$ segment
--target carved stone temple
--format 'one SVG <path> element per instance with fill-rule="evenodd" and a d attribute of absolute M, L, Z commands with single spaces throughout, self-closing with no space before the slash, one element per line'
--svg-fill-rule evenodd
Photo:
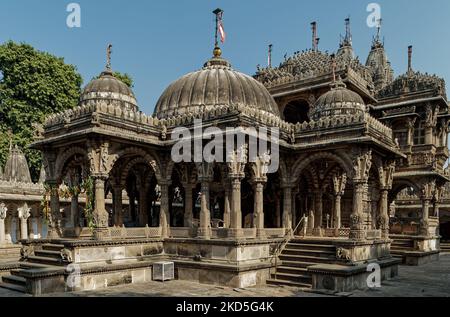
<path fill-rule="evenodd" d="M 439 211 L 449 178 L 444 168 L 448 157 L 449 108 L 443 78 L 413 70 L 410 48 L 408 70 L 396 78 L 379 35 L 375 37 L 366 63 L 362 64 L 354 54 L 349 32 L 334 55 L 321 51 L 316 47 L 289 56 L 277 67 L 260 68 L 252 78 L 235 70 L 217 47 L 203 67 L 176 80 L 162 93 L 152 116 L 141 113 L 132 89 L 114 77 L 110 66 L 85 87 L 77 108 L 49 116 L 38 133 L 33 148 L 42 151 L 49 207 L 44 232 L 34 220 L 27 232 L 25 216 L 40 218 L 42 188 L 27 181 L 16 184 L 29 199 L 9 199 L 3 192 L 9 185 L 1 181 L 0 236 L 4 244 L 11 232 L 3 223 L 7 213 L 23 224 L 21 262 L 3 277 L 3 286 L 35 294 L 63 291 L 86 290 L 127 283 L 138 283 L 152 280 L 152 264 L 161 260 L 174 262 L 176 279 L 235 287 L 248 287 L 268 283 L 342 292 L 367 287 L 368 264 L 379 264 L 383 280 L 397 276 L 399 263 L 419 264 L 440 258 Z M 182 126 L 195 135 L 195 123 L 202 120 L 200 133 L 209 128 L 254 128 L 280 131 L 277 139 L 268 137 L 270 145 L 279 146 L 279 169 L 268 174 L 268 166 L 274 153 L 257 154 L 251 162 L 248 146 L 231 148 L 226 154 L 227 162 L 175 162 L 171 155 L 175 142 L 171 133 Z M 61 187 L 79 188 L 87 180 L 92 181 L 92 191 L 81 195 L 79 190 L 71 190 L 71 197 L 60 197 Z M 414 212 L 405 212 L 401 202 L 406 193 L 414 197 Z M 64 203 L 68 205 L 68 212 L 60 212 Z M 92 221 L 78 221 L 83 217 Z"/>

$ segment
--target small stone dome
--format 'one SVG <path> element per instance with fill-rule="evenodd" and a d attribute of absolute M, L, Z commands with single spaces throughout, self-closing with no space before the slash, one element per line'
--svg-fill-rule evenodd
<path fill-rule="evenodd" d="M 5 167 L 3 178 L 3 180 L 10 182 L 32 183 L 31 177 L 28 164 L 26 159 L 22 151 L 15 145 L 10 151 Z"/>
<path fill-rule="evenodd" d="M 367 112 L 367 108 L 361 96 L 355 92 L 347 89 L 345 83 L 339 81 L 332 85 L 331 90 L 319 97 L 311 111 L 310 116 L 312 120 L 317 120 L 324 117 L 331 117 L 353 115 L 359 113 L 363 113 Z"/>
<path fill-rule="evenodd" d="M 80 103 L 81 105 L 99 101 L 106 101 L 108 104 L 113 103 L 120 105 L 127 109 L 137 111 L 138 107 L 136 99 L 132 89 L 123 82 L 114 76 L 113 72 L 111 70 L 107 69 L 97 78 L 88 83 L 81 94 Z"/>
<path fill-rule="evenodd" d="M 207 62 L 201 70 L 187 74 L 174 82 L 164 91 L 156 105 L 154 114 L 160 119 L 165 119 L 175 116 L 210 108 L 217 106 L 235 106 L 240 105 L 259 109 L 275 115 L 279 116 L 279 112 L 277 104 L 266 88 L 260 82 L 249 76 L 233 70 L 229 62 L 220 57 L 220 51 L 215 52 L 215 56 Z"/>

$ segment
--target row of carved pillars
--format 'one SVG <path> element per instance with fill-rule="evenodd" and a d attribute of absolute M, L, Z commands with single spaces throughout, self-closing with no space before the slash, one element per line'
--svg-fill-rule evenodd
<path fill-rule="evenodd" d="M 31 219 L 31 208 L 28 207 L 27 203 L 25 203 L 17 209 L 18 217 L 20 220 L 20 239 L 25 240 L 35 236 L 35 232 L 30 232 L 33 230 L 33 226 L 28 227 L 28 220 Z M 4 203 L 0 203 L 0 245 L 4 245 L 8 242 L 6 238 L 6 233 L 7 235 L 5 223 L 7 215 L 8 209 Z M 37 227 L 39 233 L 42 234 L 43 230 L 42 229 L 42 222 L 38 219 L 37 223 L 38 229 Z M 19 239 L 19 236 L 16 237 Z M 16 231 L 19 232 L 19 230 Z"/>

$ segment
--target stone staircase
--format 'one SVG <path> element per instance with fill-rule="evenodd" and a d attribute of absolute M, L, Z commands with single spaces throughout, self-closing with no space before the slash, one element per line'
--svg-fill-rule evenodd
<path fill-rule="evenodd" d="M 444 253 L 450 253 L 450 241 L 442 241 L 440 244 L 441 252 Z"/>
<path fill-rule="evenodd" d="M 393 241 L 391 245 L 391 253 L 392 257 L 396 258 L 401 259 L 403 264 L 405 261 L 405 255 L 404 253 L 408 251 L 414 251 L 414 241 L 412 238 L 406 237 L 400 237 L 396 236 L 391 238 Z"/>
<path fill-rule="evenodd" d="M 34 272 L 44 272 L 59 271 L 64 268 L 64 264 L 62 261 L 60 252 L 64 247 L 63 245 L 53 244 L 42 244 L 42 250 L 36 250 L 33 255 L 27 257 L 26 261 L 20 262 L 18 269 L 14 269 L 10 271 L 10 275 L 2 277 L 2 282 L 0 283 L 0 287 L 18 292 L 27 293 L 27 274 Z"/>
<path fill-rule="evenodd" d="M 336 262 L 336 247 L 329 242 L 331 241 L 300 239 L 292 239 L 286 246 L 279 257 L 278 265 L 271 277 L 267 282 L 267 284 L 276 285 L 282 285 L 303 288 L 311 288 L 312 284 L 312 276 L 308 273 L 307 268 L 314 265 L 321 264 L 331 264 Z"/>

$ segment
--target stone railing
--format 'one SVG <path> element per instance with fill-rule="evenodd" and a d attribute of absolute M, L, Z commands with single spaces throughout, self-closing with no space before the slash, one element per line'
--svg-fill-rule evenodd
<path fill-rule="evenodd" d="M 173 238 L 191 238 L 196 236 L 196 228 L 182 227 L 171 227 L 170 230 L 170 236 Z"/>
<path fill-rule="evenodd" d="M 252 239 L 256 238 L 257 231 L 256 228 L 244 228 L 243 231 L 243 237 L 248 239 Z"/>
<path fill-rule="evenodd" d="M 102 114 L 118 118 L 124 121 L 128 121 L 146 126 L 149 126 L 164 129 L 186 126 L 194 124 L 194 120 L 201 120 L 205 121 L 221 117 L 232 114 L 244 114 L 261 123 L 271 127 L 277 127 L 286 132 L 291 132 L 293 125 L 284 121 L 280 117 L 268 112 L 258 109 L 246 107 L 242 105 L 223 106 L 217 105 L 213 107 L 194 107 L 191 111 L 181 115 L 177 115 L 167 119 L 159 119 L 155 117 L 146 115 L 142 112 L 124 108 L 118 105 L 101 103 L 97 104 L 92 104 L 84 105 L 56 114 L 51 115 L 46 118 L 44 125 L 47 128 L 61 124 L 68 125 L 79 118 L 91 115 L 93 124 L 99 121 L 98 115 Z"/>
<path fill-rule="evenodd" d="M 314 121 L 299 123 L 295 125 L 295 132 L 305 132 L 318 130 L 325 129 L 330 129 L 340 127 L 344 127 L 359 124 L 366 124 L 367 126 L 384 135 L 391 138 L 393 137 L 393 131 L 388 127 L 365 112 L 360 114 L 351 115 L 340 117 L 327 117 Z"/>
<path fill-rule="evenodd" d="M 12 189 L 16 188 L 22 190 L 42 191 L 43 193 L 44 189 L 44 184 L 38 183 L 33 183 L 17 182 L 13 182 L 2 180 L 0 180 L 0 188 L 12 188 Z"/>
<path fill-rule="evenodd" d="M 211 237 L 214 239 L 224 239 L 228 238 L 228 232 L 229 230 L 225 228 L 212 228 L 211 231 Z"/>
<path fill-rule="evenodd" d="M 109 228 L 110 234 L 112 239 L 116 239 L 131 238 L 129 239 L 138 238 L 156 238 L 161 237 L 162 233 L 162 227 L 150 227 L 146 226 L 148 227 L 137 228 L 115 227 Z"/>
<path fill-rule="evenodd" d="M 403 223 L 397 222 L 390 225 L 390 233 L 392 234 L 413 235 L 418 235 L 420 231 L 420 224 L 417 222 Z"/>
<path fill-rule="evenodd" d="M 375 229 L 371 230 L 367 230 L 366 234 L 366 238 L 370 240 L 382 239 L 381 238 L 381 230 Z"/>

